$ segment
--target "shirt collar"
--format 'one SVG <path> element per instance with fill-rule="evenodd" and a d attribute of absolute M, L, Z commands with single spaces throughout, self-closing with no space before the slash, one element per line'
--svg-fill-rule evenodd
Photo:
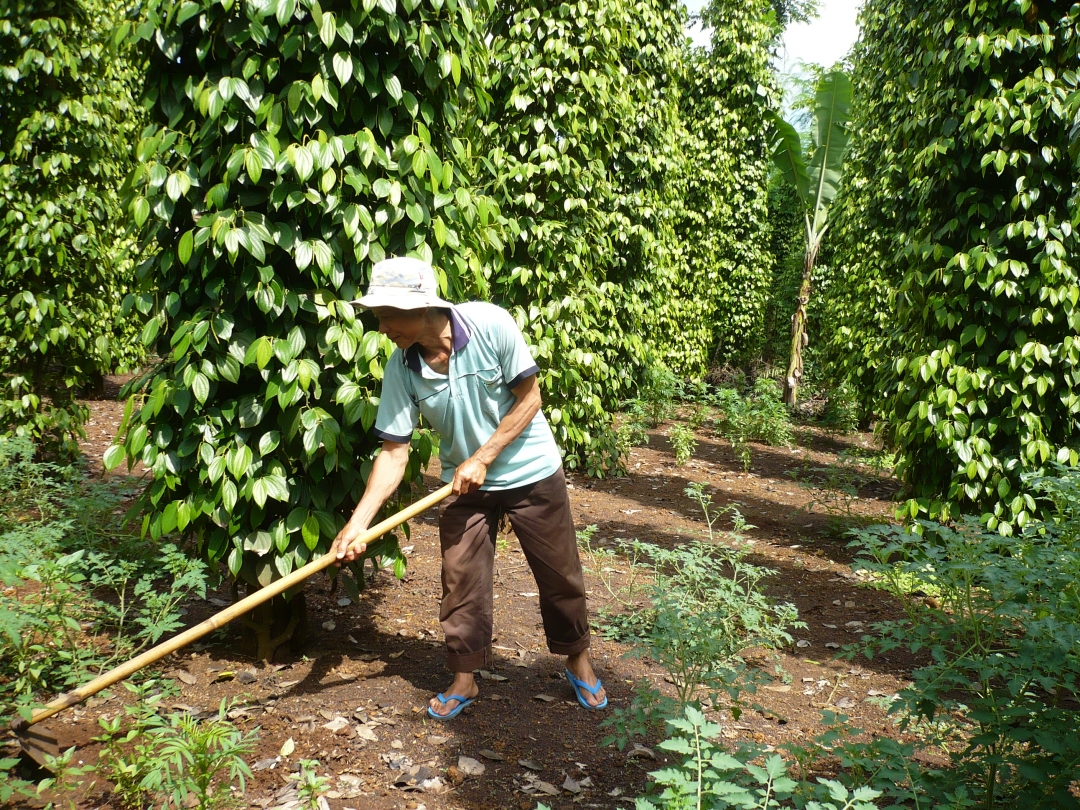
<path fill-rule="evenodd" d="M 471 330 L 468 324 L 460 315 L 455 307 L 450 307 L 449 314 L 452 342 L 452 352 L 459 352 L 469 343 L 471 336 Z M 408 368 L 417 373 L 421 373 L 421 356 L 419 344 L 414 344 L 403 352 L 403 361 Z"/>

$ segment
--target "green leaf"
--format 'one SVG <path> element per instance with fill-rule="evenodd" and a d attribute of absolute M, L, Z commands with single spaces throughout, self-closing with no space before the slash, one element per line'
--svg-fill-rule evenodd
<path fill-rule="evenodd" d="M 150 212 L 150 206 L 145 197 L 139 196 L 133 201 L 132 208 L 135 224 L 140 227 L 144 224 L 148 217 Z"/>
<path fill-rule="evenodd" d="M 201 373 L 195 376 L 191 386 L 193 392 L 197 400 L 201 403 L 205 403 L 209 396 L 209 392 L 210 386 L 207 377 Z"/>
<path fill-rule="evenodd" d="M 400 81 L 396 75 L 391 75 L 384 80 L 384 87 L 389 96 L 396 102 L 400 102 L 402 99 L 402 90 Z"/>
<path fill-rule="evenodd" d="M 257 341 L 256 357 L 256 361 L 258 368 L 262 369 L 266 367 L 273 355 L 273 350 L 271 340 L 264 336 Z"/>
<path fill-rule="evenodd" d="M 848 142 L 848 125 L 852 100 L 853 88 L 850 78 L 843 71 L 832 71 L 821 78 L 815 97 L 815 110 L 812 131 L 813 151 L 807 170 L 810 191 L 809 200 L 814 231 L 819 234 L 826 222 L 828 209 L 839 190 L 844 157 Z"/>
<path fill-rule="evenodd" d="M 187 265 L 192 253 L 194 230 L 187 230 L 181 237 L 178 244 L 177 253 L 178 260 L 183 264 Z"/>
<path fill-rule="evenodd" d="M 353 63 L 351 55 L 346 52 L 340 52 L 333 55 L 333 69 L 340 85 L 344 88 L 351 78 L 353 74 Z"/>
<path fill-rule="evenodd" d="M 103 465 L 106 470 L 111 470 L 116 468 L 126 457 L 126 451 L 124 445 L 111 445 L 105 452 L 103 458 Z"/>
<path fill-rule="evenodd" d="M 304 543 L 309 550 L 314 551 L 318 543 L 320 535 L 319 527 L 319 523 L 314 515 L 308 515 L 302 526 L 302 535 Z"/>
<path fill-rule="evenodd" d="M 810 208 L 809 191 L 810 180 L 803 156 L 801 138 L 793 126 L 776 115 L 772 115 L 771 122 L 775 132 L 772 147 L 772 160 L 783 173 L 788 184 L 794 187 L 804 208 Z"/>
<path fill-rule="evenodd" d="M 325 12 L 319 25 L 319 36 L 327 50 L 332 46 L 336 36 L 336 20 L 334 12 Z"/>
<path fill-rule="evenodd" d="M 249 178 L 252 182 L 257 184 L 261 178 L 262 172 L 262 162 L 259 156 L 254 149 L 248 149 L 245 153 L 245 167 Z"/>

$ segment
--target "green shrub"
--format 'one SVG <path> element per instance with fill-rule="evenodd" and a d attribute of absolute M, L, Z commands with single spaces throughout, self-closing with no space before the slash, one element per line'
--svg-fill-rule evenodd
<path fill-rule="evenodd" d="M 697 444 L 695 433 L 689 425 L 677 424 L 669 428 L 668 435 L 674 454 L 676 465 L 682 465 L 693 457 Z"/>
<path fill-rule="evenodd" d="M 850 382 L 845 381 L 828 389 L 826 393 L 826 403 L 818 418 L 818 422 L 830 433 L 839 434 L 852 433 L 858 429 L 860 421 L 861 409 L 858 399 L 854 393 Z"/>
<path fill-rule="evenodd" d="M 830 352 L 837 377 L 847 375 L 885 425 L 887 443 L 898 451 L 898 471 L 909 493 L 902 515 L 948 521 L 961 513 L 980 514 L 988 526 L 1007 535 L 1018 531 L 1039 512 L 1023 474 L 1042 471 L 1054 460 L 1076 466 L 1080 403 L 1075 369 L 1080 358 L 1080 295 L 1077 187 L 1075 108 L 1065 102 L 1077 92 L 1080 7 L 1074 3 L 990 2 L 900 4 L 870 0 L 861 13 L 861 39 L 853 58 L 856 95 L 849 180 L 837 213 L 834 262 L 838 275 L 831 306 L 838 326 Z"/>
<path fill-rule="evenodd" d="M 770 168 L 768 114 L 773 98 L 774 76 L 770 62 L 770 48 L 779 33 L 769 0 L 712 0 L 701 11 L 703 24 L 712 30 L 709 48 L 691 48 L 684 57 L 679 102 L 682 174 L 673 180 L 679 205 L 674 207 L 672 251 L 682 256 L 678 275 L 656 278 L 646 314 L 652 321 L 652 345 L 657 358 L 682 376 L 702 376 L 714 365 L 743 362 L 759 347 L 772 272 L 767 205 Z"/>
<path fill-rule="evenodd" d="M 637 799 L 636 810 L 681 810 L 692 807 L 702 810 L 723 810 L 734 807 L 750 810 L 776 810 L 792 806 L 789 802 L 798 784 L 788 776 L 787 766 L 778 754 L 768 755 L 757 765 L 750 756 L 733 757 L 714 742 L 721 732 L 721 726 L 708 720 L 700 710 L 688 705 L 680 715 L 666 720 L 673 733 L 658 746 L 680 757 L 676 764 L 650 773 L 655 785 L 663 789 L 656 797 Z M 882 794 L 867 786 L 850 791 L 838 781 L 820 779 L 822 797 L 805 805 L 810 810 L 877 810 L 874 800 Z"/>
<path fill-rule="evenodd" d="M 111 49 L 110 38 L 118 7 L 96 0 L 10 0 L 0 12 L 0 268 L 0 434 L 32 438 L 40 451 L 70 459 L 78 453 L 77 441 L 90 411 L 76 399 L 112 370 L 139 362 L 143 356 L 136 343 L 137 328 L 118 318 L 122 298 L 130 286 L 131 244 L 124 237 L 118 190 L 133 162 L 131 144 L 141 117 L 130 93 L 136 71 L 127 51 Z"/>
<path fill-rule="evenodd" d="M 1076 532 L 1080 501 L 1070 500 L 1080 485 L 1080 476 L 1071 471 L 1060 480 L 1044 479 L 1029 482 L 1035 491 L 1070 499 L 1051 521 L 1030 523 L 1020 535 L 1007 539 L 968 517 L 953 527 L 920 520 L 921 535 L 898 527 L 877 527 L 857 532 L 854 546 L 860 550 L 859 566 L 880 576 L 907 608 L 908 620 L 880 624 L 864 640 L 868 656 L 897 648 L 930 652 L 931 663 L 917 669 L 890 711 L 903 712 L 910 722 L 943 722 L 952 727 L 956 743 L 947 750 L 952 767 L 939 773 L 911 774 L 910 788 L 938 802 L 961 791 L 986 810 L 1019 802 L 1034 808 L 1080 807 L 1071 787 L 1080 771 L 1080 745 L 1075 734 L 1075 711 L 1064 701 L 1080 691 L 1080 628 L 1075 621 L 1080 600 L 1080 536 Z M 935 593 L 938 607 L 926 608 L 907 597 L 913 579 Z"/>
<path fill-rule="evenodd" d="M 774 446 L 788 446 L 794 441 L 794 431 L 787 408 L 782 401 L 778 382 L 760 376 L 749 395 L 745 398 L 734 388 L 720 388 L 710 396 L 709 403 L 717 411 L 714 421 L 715 432 L 730 442 L 733 450 L 745 469 L 749 470 L 752 460 L 752 452 L 748 442 L 759 441 Z"/>
<path fill-rule="evenodd" d="M 724 692 L 735 702 L 740 689 L 757 679 L 744 666 L 739 654 L 748 647 L 776 648 L 792 642 L 787 628 L 801 627 L 795 608 L 787 603 L 775 604 L 762 593 L 760 585 L 772 572 L 745 562 L 747 548 L 739 544 L 741 533 L 750 527 L 734 507 L 715 509 L 702 484 L 689 486 L 685 493 L 703 509 L 709 539 L 689 542 L 670 550 L 638 541 L 618 544 L 631 568 L 629 583 L 621 589 L 613 588 L 610 579 L 602 580 L 624 611 L 601 613 L 602 633 L 634 645 L 630 654 L 648 656 L 666 671 L 678 694 L 674 705 L 656 693 L 644 689 L 629 710 L 617 709 L 609 725 L 615 726 L 620 744 L 665 716 L 670 716 L 705 693 L 716 695 Z M 733 514 L 735 548 L 728 545 L 713 528 L 724 513 Z M 657 704 L 657 711 L 645 711 L 645 703 Z M 611 562 L 611 552 L 606 553 L 597 567 L 603 569 L 604 557 Z M 645 605 L 638 604 L 637 594 L 644 598 Z"/>
<path fill-rule="evenodd" d="M 138 540 L 119 518 L 119 494 L 108 485 L 79 480 L 71 469 L 33 461 L 34 449 L 27 439 L 0 439 L 0 572 L 0 582 L 17 590 L 0 598 L 0 710 L 25 704 L 42 693 L 55 692 L 132 655 L 182 626 L 179 610 L 180 601 L 191 595 L 205 596 L 207 581 L 206 565 L 190 558 L 171 543 L 148 544 Z"/>
<path fill-rule="evenodd" d="M 117 444 L 106 455 L 107 466 L 142 460 L 154 478 L 141 499 L 147 533 L 155 540 L 175 530 L 194 537 L 207 562 L 222 563 L 251 589 L 266 585 L 324 553 L 361 495 L 379 442 L 372 433 L 383 366 L 394 347 L 350 303 L 366 283 L 371 265 L 389 255 L 413 255 L 432 261 L 445 295 L 467 297 L 477 289 L 497 209 L 471 191 L 469 145 L 454 137 L 476 99 L 474 76 L 485 55 L 473 14 L 488 10 L 486 2 L 337 5 L 324 11 L 316 0 L 234 3 L 200 0 L 175 13 L 166 4 L 147 6 L 146 19 L 128 33 L 147 50 L 151 123 L 137 145 L 138 167 L 128 183 L 128 209 L 154 253 L 138 270 L 140 292 L 129 300 L 133 311 L 148 317 L 142 338 L 162 362 L 137 385 L 141 407 L 128 406 Z M 417 431 L 401 495 L 405 498 L 433 449 L 427 431 Z M 406 562 L 393 535 L 369 546 L 368 556 L 392 561 L 401 576 Z M 258 658 L 269 658 L 291 638 L 256 632 Z M 342 583 L 353 595 L 363 583 L 363 559 L 348 566 Z M 303 616 L 300 598 L 282 606 L 294 628 Z"/>
<path fill-rule="evenodd" d="M 215 717 L 201 720 L 186 712 L 157 713 L 162 694 L 154 691 L 153 682 L 140 687 L 125 686 L 136 693 L 138 700 L 135 706 L 126 707 L 125 714 L 99 720 L 103 733 L 94 740 L 102 744 L 102 753 L 95 771 L 113 783 L 115 796 L 123 807 L 138 810 L 148 807 L 213 810 L 238 806 L 244 793 L 245 781 L 252 773 L 243 758 L 254 750 L 258 739 L 258 728 L 244 734 L 226 719 L 228 705 L 223 700 Z"/>

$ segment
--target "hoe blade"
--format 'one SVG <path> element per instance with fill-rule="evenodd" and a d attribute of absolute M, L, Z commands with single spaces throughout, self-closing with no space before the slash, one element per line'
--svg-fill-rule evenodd
<path fill-rule="evenodd" d="M 50 758 L 55 758 L 60 754 L 58 739 L 44 728 L 38 725 L 34 725 L 16 733 L 23 752 L 41 767 L 48 769 Z"/>

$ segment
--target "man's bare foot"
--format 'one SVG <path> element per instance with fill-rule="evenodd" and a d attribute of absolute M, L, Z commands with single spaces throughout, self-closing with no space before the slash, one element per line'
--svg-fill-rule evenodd
<path fill-rule="evenodd" d="M 471 699 L 478 696 L 478 689 L 474 675 L 470 672 L 458 672 L 449 688 L 442 694 L 448 698 L 452 695 L 460 696 L 466 699 Z M 459 704 L 459 700 L 448 700 L 443 704 L 436 696 L 429 701 L 430 710 L 440 716 L 448 716 Z"/>
<path fill-rule="evenodd" d="M 592 667 L 587 649 L 583 651 L 567 657 L 566 667 L 573 675 L 591 688 L 595 687 L 599 680 Z M 605 701 L 606 691 L 601 687 L 595 695 L 587 690 L 578 690 L 590 706 L 597 706 Z"/>

